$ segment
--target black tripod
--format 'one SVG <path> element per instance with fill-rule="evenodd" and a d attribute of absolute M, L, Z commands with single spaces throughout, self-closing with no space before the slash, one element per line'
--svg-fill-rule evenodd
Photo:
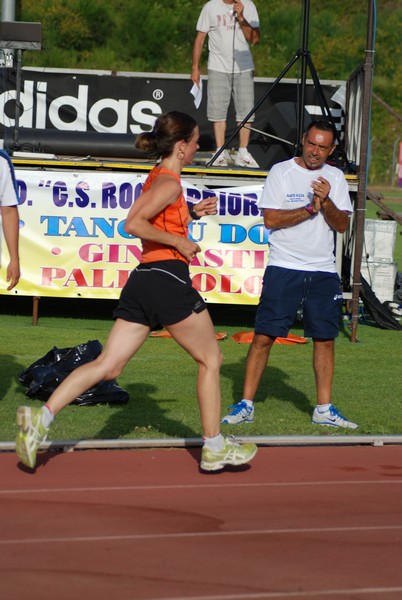
<path fill-rule="evenodd" d="M 210 167 L 213 163 L 228 146 L 238 133 L 245 125 L 291 68 L 300 58 L 302 59 L 301 78 L 301 89 L 298 102 L 296 120 L 297 136 L 295 142 L 285 140 L 281 140 L 294 147 L 294 155 L 297 154 L 300 148 L 305 125 L 304 120 L 304 114 L 307 68 L 309 69 L 317 95 L 323 117 L 332 123 L 336 132 L 336 137 L 342 157 L 346 164 L 349 164 L 347 158 L 338 130 L 336 128 L 331 112 L 324 94 L 308 48 L 310 0 L 303 0 L 304 4 L 303 11 L 303 41 L 302 48 L 299 49 L 267 91 L 243 120 L 221 148 L 210 160 L 206 166 Z M 279 139 L 271 134 L 248 127 L 251 130 L 268 137 Z"/>

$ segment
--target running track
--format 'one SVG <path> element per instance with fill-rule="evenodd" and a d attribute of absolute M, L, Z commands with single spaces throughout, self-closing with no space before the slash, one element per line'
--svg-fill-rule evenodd
<path fill-rule="evenodd" d="M 104 450 L 41 454 L 35 474 L 23 469 L 13 452 L 0 452 L 0 599 L 5 600 L 225 600 L 293 599 L 352 600 L 400 600 L 402 596 L 402 446 L 262 447 L 251 465 L 214 474 L 202 474 L 198 467 L 200 449 Z"/>

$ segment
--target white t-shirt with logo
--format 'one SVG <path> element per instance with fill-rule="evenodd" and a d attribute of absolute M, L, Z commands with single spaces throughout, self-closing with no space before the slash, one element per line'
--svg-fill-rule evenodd
<path fill-rule="evenodd" d="M 0 206 L 14 206 L 19 204 L 17 193 L 15 179 L 11 161 L 8 155 L 4 151 L 0 150 Z M 1 261 L 1 257 L 2 241 L 1 236 L 2 230 L 0 226 L 0 263 Z M 1 215 L 0 217 L 0 225 L 1 223 Z"/>
<path fill-rule="evenodd" d="M 269 230 L 269 251 L 268 265 L 298 270 L 336 272 L 335 255 L 335 232 L 327 223 L 321 211 L 313 217 L 296 225 Z M 311 170 L 300 167 L 294 158 L 274 165 L 268 174 L 261 197 L 258 203 L 259 208 L 280 209 L 289 210 L 302 207 L 310 203 L 313 196 L 311 183 L 320 176 L 324 177 L 331 185 L 329 196 L 338 209 L 351 213 L 353 209 L 350 200 L 348 185 L 342 171 L 336 167 L 325 164 L 319 169 Z"/>
<path fill-rule="evenodd" d="M 249 45 L 234 14 L 233 5 L 227 4 L 222 0 L 210 0 L 203 7 L 196 25 L 197 31 L 208 33 L 208 70 L 228 73 L 248 71 L 255 69 Z M 243 16 L 252 27 L 259 27 L 259 19 L 256 7 L 251 0 L 242 0 L 244 7 Z"/>

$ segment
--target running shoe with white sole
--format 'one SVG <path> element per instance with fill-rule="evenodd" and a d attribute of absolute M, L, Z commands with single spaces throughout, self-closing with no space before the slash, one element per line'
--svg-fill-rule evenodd
<path fill-rule="evenodd" d="M 231 158 L 227 150 L 224 150 L 214 161 L 211 166 L 218 167 L 227 167 L 230 162 L 232 162 Z"/>
<path fill-rule="evenodd" d="M 337 408 L 331 405 L 327 411 L 320 413 L 316 407 L 313 412 L 312 421 L 313 424 L 328 425 L 326 426 L 340 427 L 352 429 L 356 429 L 358 426 L 355 422 L 350 421 L 339 412 Z"/>
<path fill-rule="evenodd" d="M 20 406 L 17 411 L 17 424 L 20 430 L 17 434 L 16 441 L 16 452 L 23 464 L 30 468 L 35 468 L 37 451 L 41 444 L 46 440 L 49 430 L 42 424 L 42 408 L 36 408 L 25 406 Z"/>
<path fill-rule="evenodd" d="M 248 406 L 246 402 L 241 401 L 229 407 L 228 410 L 230 411 L 227 415 L 222 418 L 221 423 L 226 424 L 239 424 L 244 422 L 249 423 L 253 422 L 254 416 L 254 406 Z"/>
<path fill-rule="evenodd" d="M 249 152 L 244 153 L 240 154 L 238 151 L 234 159 L 234 163 L 238 166 L 251 168 L 255 169 L 259 169 L 260 168 L 258 164 Z"/>
<path fill-rule="evenodd" d="M 222 450 L 218 452 L 211 451 L 204 446 L 202 449 L 200 468 L 205 471 L 215 471 L 223 469 L 226 465 L 239 466 L 248 463 L 253 459 L 257 451 L 257 445 L 249 443 L 241 444 L 237 443 L 232 436 L 230 436 L 224 439 L 224 446 Z"/>

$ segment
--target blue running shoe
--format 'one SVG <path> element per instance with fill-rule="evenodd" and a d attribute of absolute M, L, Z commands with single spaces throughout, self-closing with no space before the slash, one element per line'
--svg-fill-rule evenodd
<path fill-rule="evenodd" d="M 350 421 L 339 412 L 337 408 L 331 405 L 328 410 L 323 412 L 319 412 L 317 406 L 314 410 L 312 418 L 312 423 L 316 424 L 353 429 L 355 429 L 359 426 L 355 423 Z"/>
<path fill-rule="evenodd" d="M 225 424 L 239 424 L 245 422 L 249 423 L 253 422 L 254 416 L 254 406 L 248 406 L 246 402 L 241 401 L 229 407 L 228 410 L 230 411 L 227 415 L 222 418 L 221 422 Z"/>

